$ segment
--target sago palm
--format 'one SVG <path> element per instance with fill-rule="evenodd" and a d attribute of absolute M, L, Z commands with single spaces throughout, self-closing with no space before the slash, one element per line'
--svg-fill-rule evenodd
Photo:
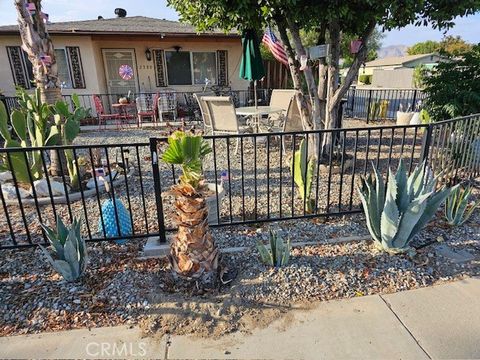
<path fill-rule="evenodd" d="M 173 270 L 183 278 L 199 280 L 203 284 L 211 283 L 216 279 L 219 253 L 208 227 L 208 210 L 205 195 L 206 188 L 203 184 L 202 161 L 205 156 L 211 152 L 211 148 L 200 135 L 188 134 L 181 131 L 176 131 L 168 139 L 168 147 L 162 157 L 166 163 L 180 165 L 182 169 L 182 174 L 179 179 L 179 183 L 172 187 L 172 191 L 175 196 L 176 219 L 178 224 L 178 232 L 171 243 L 170 260 Z"/>

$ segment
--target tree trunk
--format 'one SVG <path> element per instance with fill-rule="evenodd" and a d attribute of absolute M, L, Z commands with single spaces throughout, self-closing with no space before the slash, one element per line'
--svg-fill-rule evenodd
<path fill-rule="evenodd" d="M 341 41 L 339 22 L 333 21 L 328 24 L 329 41 L 330 49 L 329 60 L 327 66 L 327 70 L 326 91 L 327 95 L 326 102 L 326 108 L 325 129 L 335 129 L 337 122 L 337 114 L 334 112 L 335 106 L 331 107 L 332 103 L 333 95 L 336 91 L 339 77 L 340 39 Z M 331 157 L 332 142 L 335 142 L 335 137 L 333 132 L 325 132 L 322 141 L 321 158 L 323 159 Z"/>
<path fill-rule="evenodd" d="M 376 24 L 375 20 L 372 20 L 367 26 L 361 38 L 362 44 L 359 51 L 356 55 L 354 60 L 348 71 L 344 81 L 336 90 L 331 99 L 329 106 L 330 107 L 329 111 L 333 111 L 333 107 L 338 107 L 342 99 L 346 94 L 352 83 L 358 75 L 359 70 L 361 65 L 365 62 L 368 54 L 368 49 L 367 44 L 375 28 Z"/>
<path fill-rule="evenodd" d="M 294 52 L 289 40 L 287 33 L 286 28 L 283 23 L 277 21 L 277 27 L 279 31 L 282 42 L 285 47 L 288 58 L 289 67 L 292 78 L 293 84 L 296 91 L 296 99 L 300 114 L 304 130 L 313 130 L 313 125 L 311 119 L 311 114 L 303 93 L 301 87 L 301 80 L 299 66 L 298 61 L 296 61 Z"/>
<path fill-rule="evenodd" d="M 320 107 L 321 107 L 317 91 L 317 86 L 313 74 L 311 67 L 307 65 L 303 72 L 307 85 L 309 96 L 311 100 L 312 106 L 313 123 L 314 129 L 322 129 L 322 120 L 320 117 Z M 307 55 L 306 51 L 302 43 L 298 27 L 295 23 L 287 19 L 295 48 L 298 59 L 299 57 Z"/>
<path fill-rule="evenodd" d="M 205 198 L 201 190 L 197 191 L 190 185 L 185 185 L 179 184 L 172 187 L 172 191 L 175 196 L 175 205 L 177 216 L 178 232 L 171 244 L 171 252 L 169 257 L 172 268 L 179 276 L 188 280 L 195 280 L 199 281 L 206 286 L 213 286 L 217 278 L 219 258 L 219 251 L 210 233 L 208 223 L 208 210 Z"/>
<path fill-rule="evenodd" d="M 32 16 L 26 6 L 27 0 L 15 0 L 15 4 L 17 11 L 17 17 L 22 44 L 22 49 L 27 53 L 29 61 L 32 63 L 35 85 L 40 91 L 40 98 L 43 103 L 53 104 L 57 101 L 62 99 L 58 78 L 58 71 L 53 44 L 46 29 L 45 23 L 41 15 L 41 0 L 31 0 L 28 2 L 34 4 L 36 10 Z M 64 153 L 62 152 L 51 151 L 50 154 L 51 165 L 50 170 L 53 175 L 61 175 L 60 161 L 62 161 L 63 168 L 63 172 L 67 173 L 67 168 Z"/>
<path fill-rule="evenodd" d="M 60 94 L 58 78 L 58 72 L 53 44 L 46 29 L 44 21 L 41 15 L 41 0 L 31 0 L 28 2 L 34 4 L 36 9 L 35 13 L 32 16 L 26 6 L 27 0 L 15 0 L 15 5 L 17 10 L 19 30 L 22 41 L 22 49 L 26 52 L 31 63 L 32 63 L 36 86 L 41 90 L 42 96 L 45 100 L 53 98 L 49 95 L 43 94 L 45 89 L 55 89 Z"/>
<path fill-rule="evenodd" d="M 320 117 L 323 121 L 323 125 L 325 129 L 326 123 L 325 121 L 326 117 L 326 110 L 327 88 L 327 78 L 328 70 L 326 60 L 325 58 L 319 58 L 318 75 L 318 95 L 320 103 Z M 317 41 L 317 45 L 321 45 L 326 44 L 326 25 L 322 24 L 319 30 L 319 36 Z"/>

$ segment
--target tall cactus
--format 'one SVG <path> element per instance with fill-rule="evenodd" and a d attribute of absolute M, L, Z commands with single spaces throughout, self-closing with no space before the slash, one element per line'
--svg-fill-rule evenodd
<path fill-rule="evenodd" d="M 377 246 L 386 251 L 392 253 L 406 252 L 410 250 L 410 243 L 415 235 L 426 225 L 434 215 L 437 209 L 450 193 L 452 189 L 444 188 L 436 190 L 437 181 L 427 170 L 425 164 L 418 165 L 409 177 L 402 161 L 400 161 L 399 167 L 395 176 L 390 169 L 386 191 L 384 181 L 377 169 L 373 167 L 374 177 L 371 173 L 367 179 L 361 179 L 361 186 L 358 190 L 364 210 L 368 229 Z"/>
<path fill-rule="evenodd" d="M 49 127 L 48 120 L 50 113 L 47 105 L 43 105 L 40 101 L 38 90 L 36 96 L 31 97 L 23 91 L 19 93 L 20 97 L 19 101 L 20 105 L 23 110 L 13 110 L 10 119 L 12 130 L 18 139 L 13 138 L 8 128 L 8 116 L 4 104 L 0 102 L 0 135 L 5 139 L 5 148 L 21 147 L 25 148 L 34 147 L 40 147 L 58 144 L 59 137 L 59 133 L 56 127 Z M 43 178 L 42 163 L 42 154 L 40 150 L 27 151 L 27 160 L 22 152 L 11 152 L 8 159 L 6 154 L 3 155 L 4 168 L 11 170 L 19 183 L 30 183 L 30 175 L 33 181 Z"/>
<path fill-rule="evenodd" d="M 54 115 L 55 125 L 60 135 L 62 145 L 70 145 L 79 133 L 80 131 L 80 121 L 87 117 L 87 111 L 81 106 L 77 95 L 73 93 L 72 98 L 74 109 L 73 114 L 69 109 L 68 104 L 64 101 L 57 101 L 52 108 Z M 73 151 L 69 149 L 64 150 L 67 168 L 70 179 L 70 184 L 73 189 L 78 189 L 80 184 L 78 171 L 75 162 Z"/>
<path fill-rule="evenodd" d="M 309 213 L 313 212 L 314 204 L 314 200 L 310 199 L 311 189 L 312 185 L 315 166 L 315 159 L 311 156 L 309 160 L 305 140 L 302 140 L 299 149 L 295 153 L 290 166 L 291 171 L 294 177 L 294 180 L 299 189 L 301 197 L 305 204 L 305 211 Z"/>

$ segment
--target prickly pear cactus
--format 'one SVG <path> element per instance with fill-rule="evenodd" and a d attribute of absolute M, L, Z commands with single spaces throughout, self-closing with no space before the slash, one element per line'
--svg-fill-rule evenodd
<path fill-rule="evenodd" d="M 103 233 L 103 225 L 105 225 L 105 235 L 107 238 L 112 237 L 123 236 L 127 236 L 132 234 L 132 224 L 129 211 L 126 208 L 120 199 L 115 198 L 115 204 L 112 199 L 108 199 L 103 202 L 101 210 L 103 219 L 103 224 L 102 224 L 102 218 L 99 219 L 98 224 L 98 232 Z M 117 224 L 117 220 L 115 214 L 115 205 L 117 210 L 118 214 L 118 222 L 120 226 L 120 233 L 119 233 Z M 127 240 L 125 239 L 114 240 L 118 244 L 125 244 Z"/>

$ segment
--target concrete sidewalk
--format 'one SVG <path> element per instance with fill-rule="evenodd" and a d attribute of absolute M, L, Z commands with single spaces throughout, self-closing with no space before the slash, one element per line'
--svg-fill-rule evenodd
<path fill-rule="evenodd" d="M 139 330 L 123 327 L 88 330 L 78 330 L 37 335 L 0 338 L 0 355 L 5 358 L 154 358 L 182 359 L 189 358 L 224 359 L 381 359 L 427 359 L 458 358 L 471 359 L 480 358 L 480 279 L 470 279 L 463 281 L 422 289 L 388 295 L 372 296 L 322 303 L 314 310 L 292 311 L 290 316 L 280 319 L 264 329 L 257 329 L 248 335 L 237 333 L 223 337 L 219 340 L 197 339 L 181 336 L 172 336 L 167 339 L 141 338 Z"/>

